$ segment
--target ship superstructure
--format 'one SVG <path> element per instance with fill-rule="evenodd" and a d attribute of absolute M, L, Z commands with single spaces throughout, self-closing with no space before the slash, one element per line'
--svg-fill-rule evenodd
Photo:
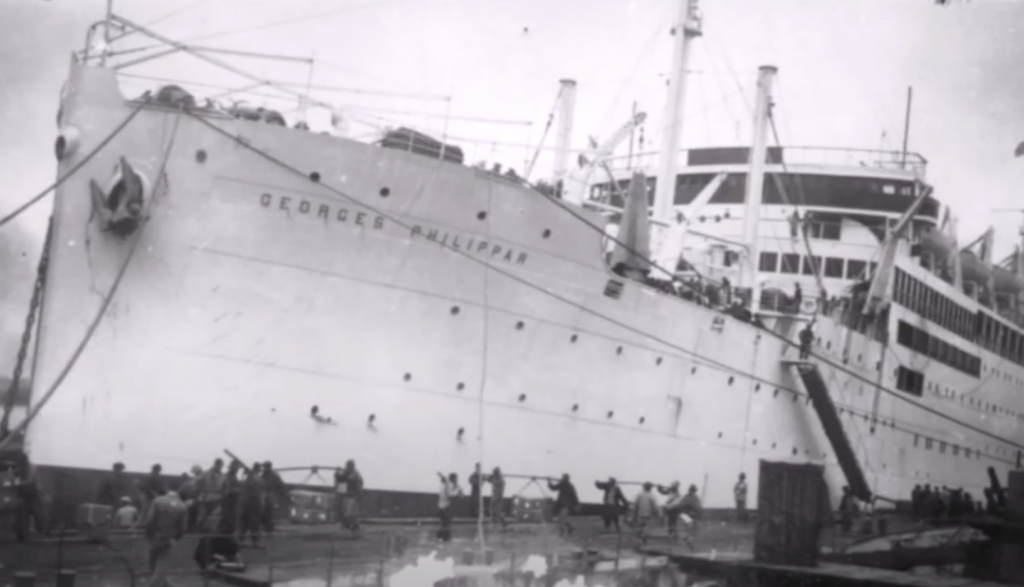
<path fill-rule="evenodd" d="M 130 471 L 182 471 L 230 452 L 283 467 L 356 459 L 370 489 L 384 493 L 378 514 L 432 511 L 437 470 L 471 471 L 474 462 L 530 478 L 571 473 L 584 500 L 598 501 L 594 480 L 666 481 L 665 475 L 700 486 L 709 507 L 731 506 L 731 486 L 742 471 L 754 487 L 760 458 L 824 463 L 833 498 L 849 483 L 859 496 L 907 499 L 915 483 L 965 487 L 977 496 L 987 483 L 986 469 L 1019 465 L 1023 384 L 1020 329 L 954 284 L 975 281 L 960 255 L 952 255 L 953 285 L 931 245 L 941 241 L 936 204 L 912 157 L 906 168 L 782 166 L 788 152 L 754 145 L 766 164 L 752 167 L 746 150 L 690 151 L 671 203 L 691 221 L 684 264 L 720 289 L 748 232 L 732 220 L 756 213 L 756 270 L 736 279 L 727 296 L 746 301 L 755 318 L 619 273 L 605 263 L 607 210 L 622 207 L 607 183 L 583 207 L 542 195 L 522 182 L 458 164 L 449 145 L 432 154 L 425 136 L 393 144 L 369 144 L 290 127 L 265 111 L 255 117 L 203 103 L 181 88 L 166 88 L 137 100 L 120 93 L 114 71 L 93 61 L 74 59 L 61 103 L 57 190 L 34 368 L 31 419 L 21 421 L 26 450 L 51 489 L 71 470 L 86 479 L 122 460 Z M 798 361 L 797 333 L 811 317 L 816 318 L 813 361 Z M 801 280 L 813 305 L 787 306 L 794 283 Z M 745 187 L 747 173 L 765 183 L 755 209 Z M 725 244 L 698 253 L 700 241 Z"/>

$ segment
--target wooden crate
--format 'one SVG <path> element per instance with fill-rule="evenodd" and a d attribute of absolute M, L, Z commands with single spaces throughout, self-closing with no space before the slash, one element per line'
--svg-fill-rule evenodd
<path fill-rule="evenodd" d="M 820 551 L 820 537 L 822 529 L 830 520 L 827 489 L 824 479 L 824 467 L 817 465 L 761 461 L 760 466 L 757 517 L 754 552 L 755 561 L 769 564 L 803 566 L 813 566 L 817 564 Z"/>

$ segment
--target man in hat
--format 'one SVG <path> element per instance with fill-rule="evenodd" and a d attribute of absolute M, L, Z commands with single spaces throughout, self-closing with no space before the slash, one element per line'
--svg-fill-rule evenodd
<path fill-rule="evenodd" d="M 286 486 L 278 473 L 273 469 L 273 465 L 271 461 L 265 461 L 263 464 L 263 474 L 265 495 L 263 516 L 262 517 L 263 529 L 269 536 L 274 530 L 274 519 L 277 509 L 283 504 L 287 504 L 289 500 Z"/>

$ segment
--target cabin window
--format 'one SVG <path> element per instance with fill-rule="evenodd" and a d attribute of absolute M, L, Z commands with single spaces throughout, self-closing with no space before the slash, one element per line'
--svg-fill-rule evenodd
<path fill-rule="evenodd" d="M 893 195 L 896 193 L 896 187 L 892 184 L 883 184 L 882 191 L 884 194 Z"/>
<path fill-rule="evenodd" d="M 844 260 L 841 258 L 825 257 L 824 273 L 825 277 L 834 278 L 843 278 Z"/>
<path fill-rule="evenodd" d="M 931 450 L 932 448 L 933 443 L 933 439 L 929 438 L 926 438 L 925 447 L 926 450 Z"/>
<path fill-rule="evenodd" d="M 902 345 L 911 348 L 913 344 L 914 328 L 904 321 L 900 320 L 897 327 L 897 342 Z"/>
<path fill-rule="evenodd" d="M 800 254 L 783 254 L 781 258 L 781 262 L 780 273 L 795 274 L 799 272 L 800 262 Z"/>
<path fill-rule="evenodd" d="M 849 259 L 846 264 L 846 279 L 861 279 L 866 268 L 866 264 L 863 260 Z"/>
<path fill-rule="evenodd" d="M 917 371 L 912 370 L 900 365 L 897 371 L 897 381 L 896 386 L 898 390 L 920 397 L 923 394 L 924 380 L 923 374 Z"/>
<path fill-rule="evenodd" d="M 816 275 L 821 263 L 821 256 L 806 256 L 803 259 L 802 275 Z"/>
<path fill-rule="evenodd" d="M 965 447 L 964 451 L 965 455 L 966 458 L 970 458 L 972 455 L 972 449 L 968 447 Z"/>
<path fill-rule="evenodd" d="M 779 258 L 779 254 L 772 252 L 763 252 L 760 254 L 759 271 L 764 272 L 776 272 Z"/>
<path fill-rule="evenodd" d="M 941 441 L 940 444 L 940 451 L 941 455 L 946 453 L 947 444 L 945 441 Z"/>

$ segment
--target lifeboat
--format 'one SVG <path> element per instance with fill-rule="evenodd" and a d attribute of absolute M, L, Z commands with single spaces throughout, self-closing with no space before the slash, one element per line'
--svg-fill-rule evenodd
<path fill-rule="evenodd" d="M 963 280 L 966 281 L 981 284 L 987 284 L 993 277 L 993 268 L 985 263 L 974 253 L 970 251 L 960 251 L 960 257 L 962 276 Z"/>
<path fill-rule="evenodd" d="M 922 251 L 929 253 L 937 259 L 946 259 L 954 251 L 956 246 L 952 239 L 940 230 L 930 230 L 920 235 L 918 239 L 918 243 Z"/>
<path fill-rule="evenodd" d="M 1004 294 L 1016 296 L 1024 292 L 1024 278 L 1007 269 L 1000 267 L 993 267 L 993 275 L 994 289 L 997 294 Z"/>

